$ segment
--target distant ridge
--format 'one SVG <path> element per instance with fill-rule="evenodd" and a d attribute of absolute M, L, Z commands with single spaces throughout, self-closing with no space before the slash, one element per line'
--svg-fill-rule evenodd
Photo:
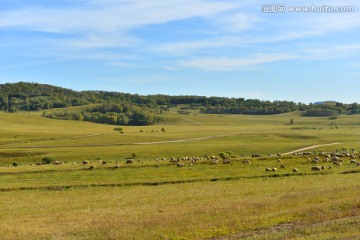
<path fill-rule="evenodd" d="M 179 106 L 178 114 L 190 114 L 194 112 L 206 114 L 235 114 L 258 115 L 266 115 L 286 113 L 296 111 L 302 111 L 304 116 L 317 116 L 321 117 L 330 116 L 341 114 L 360 114 L 360 104 L 344 104 L 331 100 L 325 101 L 321 101 L 311 104 L 297 103 L 290 101 L 267 101 L 256 99 L 235 98 L 221 97 L 211 97 L 191 95 L 186 95 L 174 96 L 161 94 L 144 96 L 144 95 L 117 92 L 99 91 L 77 91 L 45 84 L 20 82 L 14 83 L 0 84 L 0 111 L 10 112 L 23 111 L 35 111 L 76 106 L 81 106 L 93 104 L 98 104 L 97 108 L 92 105 L 92 109 L 88 111 L 83 110 L 82 117 L 78 113 L 71 115 L 68 111 L 60 113 L 56 117 L 63 119 L 73 118 L 84 119 L 89 115 L 94 116 L 104 122 L 128 122 L 127 120 L 135 117 L 139 119 L 149 113 L 154 114 L 160 114 L 164 111 L 169 111 L 171 107 L 175 107 Z"/>

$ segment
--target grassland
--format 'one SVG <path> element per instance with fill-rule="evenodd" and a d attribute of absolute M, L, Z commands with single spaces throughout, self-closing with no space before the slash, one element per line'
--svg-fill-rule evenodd
<path fill-rule="evenodd" d="M 334 143 L 338 144 L 314 148 L 309 151 L 359 150 L 360 116 L 341 116 L 337 119 L 303 117 L 298 113 L 264 116 L 218 115 L 205 115 L 192 112 L 187 115 L 177 114 L 175 109 L 163 114 L 164 121 L 154 126 L 123 127 L 123 134 L 114 131 L 114 126 L 74 121 L 65 121 L 42 118 L 40 112 L 7 114 L 0 112 L 0 200 L 1 222 L 0 233 L 3 239 L 229 239 L 356 239 L 360 234 L 359 226 L 360 216 L 360 167 L 350 164 L 348 157 L 342 166 L 329 169 L 330 163 L 321 163 L 327 170 L 313 173 L 306 157 L 281 156 L 281 163 L 287 166 L 282 170 L 276 156 L 253 159 L 249 156 L 254 153 L 265 155 L 289 152 L 304 147 Z M 219 155 L 222 151 L 230 151 L 234 157 L 231 164 L 210 165 L 205 156 Z M 172 157 L 196 156 L 205 158 L 191 166 L 187 162 L 185 167 L 180 168 L 168 161 Z M 33 166 L 46 156 L 54 157 L 65 164 Z M 96 168 L 91 171 L 80 163 L 88 159 Z M 125 164 L 125 159 L 131 157 L 134 152 L 136 156 L 134 164 Z M 266 167 L 277 167 L 279 172 L 265 172 Z M 15 162 L 19 163 L 19 167 L 5 167 Z M 241 163 L 245 159 L 250 159 L 251 164 Z M 107 165 L 101 165 L 98 160 L 107 161 Z M 300 173 L 293 173 L 291 168 L 297 168 Z M 165 157 L 167 161 L 155 161 Z M 294 119 L 294 124 L 289 124 L 290 119 Z"/>

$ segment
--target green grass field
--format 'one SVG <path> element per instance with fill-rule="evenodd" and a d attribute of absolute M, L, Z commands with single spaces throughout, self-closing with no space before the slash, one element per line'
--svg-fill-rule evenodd
<path fill-rule="evenodd" d="M 152 126 L 123 127 L 124 134 L 114 131 L 114 126 L 75 121 L 52 120 L 41 117 L 42 112 L 0 113 L 0 184 L 1 219 L 0 233 L 3 239 L 229 239 L 357 239 L 360 235 L 359 225 L 360 217 L 360 167 L 350 163 L 350 158 L 344 158 L 345 162 L 339 167 L 327 162 L 319 162 L 327 169 L 317 172 L 311 171 L 312 165 L 305 156 L 283 155 L 279 164 L 277 154 L 290 152 L 301 148 L 327 144 L 333 145 L 315 147 L 304 151 L 340 151 L 344 149 L 360 151 L 360 115 L 341 115 L 336 119 L 303 117 L 298 113 L 264 116 L 224 115 L 205 115 L 194 112 L 187 115 L 177 114 L 174 109 L 161 115 L 164 121 Z M 232 164 L 211 165 L 206 156 L 217 156 L 226 150 L 233 155 Z M 186 161 L 184 168 L 168 161 L 172 157 L 194 157 L 204 158 L 191 165 Z M 35 165 L 47 156 L 62 161 L 62 165 Z M 81 164 L 85 159 L 95 166 L 94 171 Z M 130 157 L 136 153 L 134 164 L 125 164 L 126 159 Z M 265 172 L 267 167 L 278 168 L 278 172 Z M 263 154 L 261 158 L 250 158 L 253 153 Z M 251 164 L 243 164 L 243 159 L 249 159 Z M 292 168 L 297 168 L 300 173 L 293 173 Z M 18 163 L 18 167 L 10 167 L 14 162 Z M 285 169 L 280 169 L 280 164 L 286 165 Z M 294 119 L 294 124 L 290 124 L 290 119 Z M 164 161 L 156 161 L 162 158 L 168 159 Z M 103 166 L 99 161 L 107 161 Z"/>

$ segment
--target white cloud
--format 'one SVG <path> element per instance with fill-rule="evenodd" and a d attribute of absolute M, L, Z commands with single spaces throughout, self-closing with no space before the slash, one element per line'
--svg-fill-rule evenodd
<path fill-rule="evenodd" d="M 74 5 L 69 4 L 65 7 L 29 7 L 22 9 L 10 11 L 0 10 L 0 28 L 23 30 L 28 32 L 39 31 L 58 33 L 50 36 L 38 36 L 34 34 L 25 41 L 21 42 L 21 46 L 28 48 L 24 55 L 52 57 L 65 60 L 72 59 L 103 60 L 114 66 L 132 66 L 136 59 L 127 61 L 123 59 L 124 54 L 139 55 L 145 59 L 156 59 L 161 54 L 180 55 L 184 60 L 174 58 L 169 61 L 169 66 L 161 68 L 178 69 L 179 65 L 173 65 L 181 60 L 180 67 L 187 67 L 205 70 L 232 70 L 247 69 L 261 64 L 298 59 L 307 60 L 316 59 L 337 58 L 351 55 L 359 51 L 357 44 L 347 46 L 333 44 L 319 48 L 322 39 L 326 40 L 327 34 L 339 31 L 352 31 L 360 27 L 360 19 L 358 12 L 337 14 L 312 13 L 306 14 L 286 13 L 282 15 L 261 13 L 261 6 L 265 2 L 257 1 L 242 1 L 210 0 L 195 0 L 186 3 L 182 0 L 76 0 Z M 197 32 L 198 36 L 189 36 L 189 40 L 176 42 L 176 38 L 163 38 L 161 42 L 147 38 L 146 34 L 142 35 L 134 32 L 144 26 L 162 24 L 186 19 L 190 21 L 200 17 L 205 26 L 199 26 L 195 23 L 191 31 Z M 0 44 L 13 47 L 15 51 L 21 49 L 20 41 L 25 39 L 18 39 L 12 43 L 2 39 Z M 347 1 L 340 5 L 360 5 L 355 1 Z M 111 48 L 126 48 L 126 53 L 121 53 Z M 317 42 L 312 48 L 312 41 L 307 42 L 306 37 L 310 37 Z M 209 33 L 200 33 L 208 26 Z M 232 57 L 245 55 L 250 57 Z M 331 2 L 332 6 L 340 3 Z M 290 49 L 296 46 L 300 49 Z M 319 2 L 310 4 L 319 4 L 324 2 Z M 224 57 L 217 57 L 221 53 Z M 142 61 L 146 64 L 153 64 L 148 62 Z"/>
<path fill-rule="evenodd" d="M 263 64 L 274 62 L 294 60 L 324 60 L 344 58 L 351 56 L 356 55 L 360 52 L 360 44 L 350 44 L 348 45 L 329 45 L 323 48 L 310 48 L 294 50 L 293 52 L 281 52 L 269 54 L 270 53 L 259 53 L 254 55 L 250 57 L 243 58 L 231 57 L 211 57 L 195 58 L 190 60 L 186 60 L 180 63 L 181 66 L 199 69 L 209 71 L 222 71 L 243 70 Z"/>
<path fill-rule="evenodd" d="M 233 36 L 226 36 L 228 37 L 224 37 L 210 38 L 201 40 L 182 42 L 163 44 L 154 48 L 156 49 L 154 50 L 170 54 L 181 55 L 186 55 L 194 51 L 201 50 L 199 49 L 217 48 L 230 46 L 234 46 L 245 42 L 241 37 Z"/>
<path fill-rule="evenodd" d="M 312 48 L 301 50 L 303 57 L 301 58 L 306 59 L 327 59 L 342 58 L 358 54 L 360 50 L 360 44 L 348 44 L 346 45 L 329 45 L 323 48 Z"/>
<path fill-rule="evenodd" d="M 27 29 L 51 32 L 71 32 L 75 31 L 114 32 L 120 32 L 135 28 L 139 26 L 164 23 L 194 17 L 203 17 L 238 8 L 238 4 L 233 3 L 198 0 L 194 0 L 190 4 L 180 0 L 156 0 L 152 1 L 140 0 L 134 0 L 132 1 L 106 1 L 109 4 L 103 4 L 104 1 L 91 1 L 96 5 L 82 8 L 63 9 L 37 8 L 28 8 L 16 11 L 4 12 L 0 15 L 0 27 L 21 27 Z"/>
<path fill-rule="evenodd" d="M 133 37 L 120 34 L 114 34 L 104 33 L 100 35 L 98 34 L 89 34 L 84 36 L 80 38 L 67 40 L 62 40 L 61 43 L 70 47 L 81 49 L 86 48 L 111 48 L 124 47 L 141 43 L 141 39 L 140 39 Z"/>
<path fill-rule="evenodd" d="M 262 21 L 261 18 L 254 16 L 256 15 L 245 14 L 240 11 L 238 11 L 232 14 L 222 14 L 213 20 L 218 26 L 219 30 L 220 28 L 222 32 L 233 32 L 240 33 L 245 30 L 250 28 L 255 24 Z"/>
<path fill-rule="evenodd" d="M 295 55 L 286 53 L 280 54 L 258 54 L 254 56 L 245 58 L 216 57 L 212 58 L 199 58 L 187 61 L 181 63 L 183 66 L 188 67 L 211 71 L 237 70 L 240 70 L 266 63 L 281 61 L 298 59 L 299 57 Z"/>

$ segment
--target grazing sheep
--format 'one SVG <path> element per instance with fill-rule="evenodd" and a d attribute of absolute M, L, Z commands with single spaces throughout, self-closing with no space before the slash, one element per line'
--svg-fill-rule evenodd
<path fill-rule="evenodd" d="M 321 169 L 324 170 L 325 170 L 325 166 L 321 166 Z"/>
<path fill-rule="evenodd" d="M 126 162 L 126 164 L 130 164 L 134 162 L 134 160 L 132 159 L 127 159 Z"/>
<path fill-rule="evenodd" d="M 350 163 L 355 163 L 356 165 L 357 161 L 354 159 L 352 159 L 351 158 Z"/>
<path fill-rule="evenodd" d="M 285 165 L 281 164 L 280 167 L 281 169 L 285 169 L 287 167 Z"/>
<path fill-rule="evenodd" d="M 273 167 L 275 168 L 272 168 L 273 173 L 274 172 L 277 172 L 277 168 Z"/>
<path fill-rule="evenodd" d="M 156 165 L 153 167 L 158 168 L 159 168 L 159 165 Z"/>
<path fill-rule="evenodd" d="M 210 164 L 215 165 L 219 164 L 219 161 L 217 160 L 212 160 Z"/>
<path fill-rule="evenodd" d="M 88 160 L 85 160 L 81 162 L 83 163 L 81 164 L 86 165 L 90 163 Z"/>
<path fill-rule="evenodd" d="M 299 172 L 297 168 L 293 168 L 292 172 L 293 170 L 293 173 L 298 173 Z"/>
<path fill-rule="evenodd" d="M 177 167 L 184 167 L 186 165 L 183 163 L 179 163 L 178 162 Z"/>
<path fill-rule="evenodd" d="M 232 163 L 231 160 L 225 160 L 224 159 L 223 164 L 231 164 Z"/>
<path fill-rule="evenodd" d="M 106 165 L 108 163 L 106 161 L 102 161 L 102 165 Z"/>
<path fill-rule="evenodd" d="M 332 166 L 329 166 L 328 168 L 329 170 L 332 169 Z"/>
<path fill-rule="evenodd" d="M 89 170 L 91 170 L 95 169 L 95 166 L 93 165 L 89 167 Z"/>
<path fill-rule="evenodd" d="M 243 160 L 242 163 L 249 164 L 251 163 L 250 160 Z"/>
<path fill-rule="evenodd" d="M 343 165 L 339 162 L 333 162 L 334 165 L 340 166 Z"/>
<path fill-rule="evenodd" d="M 54 160 L 53 165 L 60 165 L 64 163 L 59 161 L 55 161 Z"/>
<path fill-rule="evenodd" d="M 316 171 L 320 171 L 323 169 L 319 166 L 313 166 L 311 169 L 311 170 Z"/>
<path fill-rule="evenodd" d="M 120 165 L 116 165 L 115 164 L 114 169 L 120 168 Z"/>
<path fill-rule="evenodd" d="M 277 160 L 279 164 L 281 161 L 281 159 L 280 159 Z"/>
<path fill-rule="evenodd" d="M 271 172 L 272 171 L 271 168 L 266 168 L 266 170 L 265 168 L 266 172 Z"/>
<path fill-rule="evenodd" d="M 360 162 L 358 162 L 357 161 L 356 166 L 360 166 Z"/>

